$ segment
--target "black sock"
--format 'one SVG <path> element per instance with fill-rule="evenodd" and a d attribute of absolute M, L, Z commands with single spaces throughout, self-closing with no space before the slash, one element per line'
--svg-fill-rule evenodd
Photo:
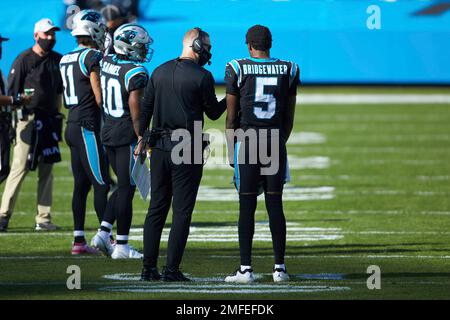
<path fill-rule="evenodd" d="M 100 230 L 109 233 L 107 234 L 111 233 L 111 229 L 108 228 L 104 226 L 102 226 L 101 225 Z"/>
<path fill-rule="evenodd" d="M 257 195 L 239 195 L 240 203 L 240 211 L 238 227 L 239 231 L 239 240 L 241 261 L 241 265 L 246 265 L 251 266 L 252 243 L 254 234 L 255 224 L 255 213 L 257 205 Z"/>
<path fill-rule="evenodd" d="M 83 236 L 77 236 L 74 238 L 74 242 L 78 244 L 81 244 L 86 243 L 85 237 Z"/>
<path fill-rule="evenodd" d="M 273 247 L 275 258 L 275 264 L 284 264 L 284 260 L 286 244 L 286 222 L 283 210 L 282 199 L 282 194 L 266 194 L 265 197 L 266 206 L 269 216 L 270 228 L 272 236 Z"/>

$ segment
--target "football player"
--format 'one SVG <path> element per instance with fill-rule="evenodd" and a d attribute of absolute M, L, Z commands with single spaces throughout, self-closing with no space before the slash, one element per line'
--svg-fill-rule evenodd
<path fill-rule="evenodd" d="M 255 213 L 260 186 L 262 186 L 265 196 L 265 202 L 268 214 L 275 258 L 275 265 L 273 269 L 273 278 L 275 282 L 287 281 L 289 277 L 285 267 L 286 225 L 282 202 L 283 187 L 288 177 L 286 143 L 292 131 L 295 111 L 297 87 L 299 83 L 299 68 L 295 63 L 271 57 L 272 36 L 269 28 L 259 25 L 255 25 L 249 29 L 246 35 L 246 43 L 251 57 L 232 61 L 227 64 L 225 77 L 227 98 L 227 143 L 235 148 L 234 153 L 235 182 L 239 193 L 240 210 L 238 223 L 241 266 L 233 275 L 226 278 L 225 282 L 249 283 L 254 281 L 251 257 Z M 269 173 L 267 160 L 263 159 L 262 145 L 268 146 L 272 161 L 271 165 L 276 165 L 277 169 Z M 243 134 L 239 137 L 234 130 L 239 128 Z M 250 159 L 257 154 L 255 161 Z"/>
<path fill-rule="evenodd" d="M 150 62 L 153 52 L 150 45 L 154 42 L 147 31 L 141 26 L 134 24 L 124 24 L 114 34 L 114 49 L 116 54 L 108 55 L 101 61 L 101 82 L 103 93 L 103 105 L 105 116 L 102 131 L 102 141 L 106 148 L 108 158 L 117 177 L 117 189 L 110 198 L 106 214 L 99 231 L 93 239 L 92 244 L 114 259 L 141 259 L 143 255 L 128 245 L 128 237 L 132 219 L 132 202 L 136 187 L 131 175 L 134 164 L 134 149 L 138 140 L 139 128 L 138 118 L 139 114 L 139 104 L 149 78 L 147 70 L 140 63 Z M 117 220 L 117 230 L 116 245 L 114 248 L 109 240 L 109 236 L 115 216 Z"/>
<path fill-rule="evenodd" d="M 84 230 L 87 197 L 92 185 L 94 190 L 94 205 L 97 216 L 101 223 L 106 208 L 109 183 L 105 163 L 106 155 L 102 147 L 100 137 L 101 103 L 102 99 L 99 73 L 102 54 L 99 50 L 103 50 L 106 32 L 106 25 L 101 14 L 93 10 L 82 10 L 73 18 L 73 29 L 71 33 L 76 39 L 78 47 L 64 56 L 59 64 L 64 86 L 64 95 L 65 105 L 68 109 L 68 119 L 65 134 L 65 138 L 71 152 L 71 165 L 74 178 L 74 188 L 72 202 L 72 207 L 74 223 L 74 241 L 72 249 L 72 255 L 87 254 L 100 254 L 98 250 L 87 245 Z"/>

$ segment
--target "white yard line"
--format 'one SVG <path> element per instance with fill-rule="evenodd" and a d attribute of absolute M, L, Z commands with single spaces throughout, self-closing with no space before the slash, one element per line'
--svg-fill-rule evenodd
<path fill-rule="evenodd" d="M 444 94 L 298 94 L 299 104 L 373 104 L 377 105 L 382 104 L 450 104 L 450 95 Z"/>
<path fill-rule="evenodd" d="M 433 113 L 427 114 L 428 113 L 423 113 L 419 116 L 413 114 L 403 113 L 387 113 L 380 110 L 380 113 L 369 113 L 371 114 L 361 113 L 357 114 L 353 113 L 341 113 L 337 114 L 325 113 L 310 114 L 303 118 L 303 123 L 314 125 L 320 123 L 330 124 L 336 123 L 340 124 L 349 123 L 359 125 L 366 123 L 372 124 L 377 124 L 377 122 L 382 122 L 392 124 L 402 124 L 406 122 L 406 124 L 411 124 L 411 122 L 430 123 L 436 123 L 441 124 L 446 123 L 446 119 L 442 115 L 438 115 Z"/>
<path fill-rule="evenodd" d="M 322 187 L 303 188 L 293 187 L 286 187 L 283 196 L 283 201 L 298 201 L 321 200 L 329 200 L 334 198 L 334 188 L 329 186 Z M 215 201 L 238 202 L 238 195 L 235 189 L 227 188 L 217 188 L 206 186 L 201 186 L 198 194 L 197 201 Z M 259 200 L 263 200 L 265 196 L 261 196 Z"/>
<path fill-rule="evenodd" d="M 413 148 L 407 146 L 397 147 L 362 146 L 342 147 L 335 147 L 325 146 L 321 147 L 311 146 L 288 146 L 288 153 L 304 153 L 305 151 L 312 152 L 332 154 L 334 158 L 343 154 L 376 154 L 397 153 L 403 155 L 416 155 L 420 152 L 439 152 L 443 150 L 442 148 L 428 147 L 419 149 L 417 146 Z"/>
<path fill-rule="evenodd" d="M 387 235 L 450 235 L 450 231 L 383 231 L 377 230 L 371 231 L 339 231 L 340 234 L 361 235 L 378 235 L 382 234 Z M 46 237 L 60 237 L 73 236 L 73 232 L 54 232 L 48 233 L 24 232 L 8 232 L 10 233 L 0 234 L 0 238 L 3 237 L 27 237 L 31 236 Z M 194 236 L 200 238 L 210 237 L 212 241 L 216 240 L 212 237 L 217 237 L 217 239 L 224 237 L 233 237 L 233 235 L 219 235 L 216 233 L 222 230 L 218 228 L 216 232 L 205 233 L 200 235 L 190 235 L 189 240 Z M 313 235 L 316 236 L 328 235 L 326 234 L 320 234 L 320 232 L 326 232 L 321 230 L 318 234 L 314 234 L 314 232 L 305 233 L 304 235 L 298 235 L 298 237 L 309 236 Z M 169 234 L 169 229 L 165 229 L 163 232 L 162 239 Z M 142 239 L 140 234 L 136 239 Z M 129 240 L 133 240 L 133 236 L 131 236 Z M 330 230 L 331 234 L 336 231 Z M 256 234 L 254 238 L 259 237 Z M 95 234 L 94 230 L 91 234 Z M 258 235 L 261 237 L 264 237 L 262 235 Z M 289 234 L 288 235 L 287 235 L 289 240 Z"/>
<path fill-rule="evenodd" d="M 326 138 L 322 133 L 314 132 L 295 132 L 290 135 L 288 142 L 288 145 L 303 145 L 318 144 L 322 144 L 326 143 L 327 139 Z"/>
<path fill-rule="evenodd" d="M 315 214 L 338 215 L 358 215 L 362 216 L 367 215 L 450 215 L 450 211 L 413 211 L 391 210 L 295 210 L 285 209 L 284 212 L 289 214 L 302 215 Z M 194 214 L 205 214 L 238 215 L 239 211 L 238 209 L 234 210 L 201 209 L 200 209 L 194 210 Z M 57 216 L 72 215 L 72 211 L 54 211 L 51 215 Z M 32 214 L 30 212 L 18 211 L 13 214 L 25 216 Z M 266 210 L 257 210 L 255 215 L 267 215 Z M 134 210 L 133 213 L 138 214 L 146 214 L 148 210 Z M 96 213 L 93 211 L 87 211 L 88 216 Z"/>
<path fill-rule="evenodd" d="M 291 170 L 304 169 L 326 169 L 330 167 L 330 158 L 321 156 L 305 157 L 301 157 L 290 155 L 288 156 L 289 162 L 289 166 Z M 227 170 L 231 172 L 229 180 L 231 179 L 233 170 L 227 162 L 227 157 L 224 153 L 223 155 L 209 158 L 204 168 L 206 170 Z"/>
<path fill-rule="evenodd" d="M 416 190 L 416 191 L 377 189 L 364 189 L 350 190 L 340 189 L 336 190 L 333 186 L 309 187 L 310 188 L 293 186 L 288 184 L 285 188 L 283 196 L 283 201 L 301 201 L 324 200 L 329 200 L 334 199 L 336 195 L 355 196 L 362 196 L 366 195 L 371 196 L 375 196 L 379 195 L 386 196 L 408 195 L 428 197 L 449 196 L 450 192 L 442 191 Z M 232 184 L 228 181 L 225 188 L 213 187 L 205 185 L 201 185 L 198 194 L 197 201 L 213 202 L 217 201 L 232 202 L 238 202 L 238 195 L 235 189 L 229 186 Z M 71 198 L 72 197 L 72 193 L 54 191 L 56 196 Z M 21 192 L 22 196 L 36 197 L 36 192 Z M 261 201 L 265 200 L 263 195 L 258 198 Z M 297 178 L 301 180 L 301 175 Z"/>
<path fill-rule="evenodd" d="M 146 293 L 190 293 L 221 294 L 277 294 L 327 292 L 344 291 L 352 290 L 348 287 L 326 286 L 307 286 L 285 285 L 260 285 L 256 284 L 248 285 L 234 285 L 236 284 L 226 285 L 215 284 L 213 285 L 163 285 L 155 285 L 149 286 L 139 285 L 117 286 L 110 286 L 99 288 L 100 291 L 113 292 Z"/>
<path fill-rule="evenodd" d="M 351 255 L 347 254 L 341 255 L 329 255 L 325 254 L 323 255 L 287 255 L 285 259 L 319 259 L 323 260 L 330 259 L 416 259 L 427 260 L 431 259 L 442 260 L 446 260 L 450 259 L 450 255 Z M 0 261 L 5 261 L 12 260 L 10 261 L 31 260 L 65 260 L 96 259 L 100 260 L 109 258 L 101 256 L 96 257 L 90 256 L 0 256 Z M 209 255 L 204 258 L 219 259 L 232 259 L 239 260 L 239 255 Z M 253 255 L 252 258 L 259 259 L 273 259 L 273 256 L 270 254 L 265 256 L 259 255 Z"/>
<path fill-rule="evenodd" d="M 299 201 L 322 200 L 329 200 L 334 198 L 334 188 L 329 186 L 322 187 L 301 188 L 297 187 L 286 187 L 283 198 L 284 201 Z M 199 190 L 197 201 L 209 201 L 207 202 L 215 201 L 238 202 L 238 196 L 237 191 L 233 188 L 228 187 L 226 188 L 218 188 L 202 185 Z M 55 192 L 54 196 L 72 197 L 72 193 L 60 192 Z M 21 195 L 30 196 L 36 196 L 35 192 L 21 192 Z M 258 200 L 264 200 L 263 195 Z"/>
<path fill-rule="evenodd" d="M 444 259 L 450 259 L 450 255 L 439 256 L 427 255 L 419 255 L 415 256 L 411 255 L 347 255 L 325 255 L 288 255 L 284 258 L 289 259 L 319 259 L 323 260 L 328 259 L 435 259 L 439 260 Z M 226 259 L 234 259 L 239 260 L 240 257 L 237 255 L 210 255 L 209 258 Z M 273 257 L 271 256 L 253 255 L 252 258 L 259 259 L 268 259 Z"/>
<path fill-rule="evenodd" d="M 0 256 L 0 260 L 13 260 L 11 261 L 18 260 L 57 260 L 74 259 L 78 260 L 79 259 L 98 259 L 103 257 L 101 256 L 59 256 L 55 255 L 57 256 Z"/>
<path fill-rule="evenodd" d="M 423 181 L 445 181 L 450 180 L 450 176 L 446 175 L 444 176 L 417 176 L 417 179 Z"/>

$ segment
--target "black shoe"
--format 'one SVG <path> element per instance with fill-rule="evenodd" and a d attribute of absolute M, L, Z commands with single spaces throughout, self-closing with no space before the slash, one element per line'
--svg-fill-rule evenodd
<path fill-rule="evenodd" d="M 162 277 L 162 281 L 167 282 L 190 282 L 191 280 L 183 275 L 183 274 L 179 269 L 173 270 L 169 269 L 165 267 L 164 269 L 163 267 Z"/>
<path fill-rule="evenodd" d="M 4 218 L 0 218 L 0 232 L 6 233 L 8 228 L 9 220 L 9 218 L 8 218 L 2 217 Z"/>
<path fill-rule="evenodd" d="M 158 271 L 157 268 L 148 268 L 144 267 L 141 274 L 141 281 L 159 281 L 161 278 L 161 276 Z"/>
<path fill-rule="evenodd" d="M 55 225 L 51 222 L 45 222 L 47 223 L 42 223 L 36 224 L 35 230 L 38 231 L 55 231 L 60 229 L 61 228 L 56 225 Z"/>

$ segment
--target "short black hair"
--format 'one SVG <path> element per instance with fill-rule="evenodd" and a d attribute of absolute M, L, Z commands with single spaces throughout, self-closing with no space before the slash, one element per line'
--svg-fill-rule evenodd
<path fill-rule="evenodd" d="M 272 48 L 272 35 L 270 31 L 267 27 L 260 25 L 254 25 L 247 31 L 246 38 L 246 44 L 250 44 L 255 50 L 266 51 Z"/>

